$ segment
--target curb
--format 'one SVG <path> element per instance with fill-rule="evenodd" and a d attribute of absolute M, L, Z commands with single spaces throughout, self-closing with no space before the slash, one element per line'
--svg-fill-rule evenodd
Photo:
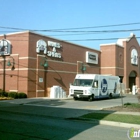
<path fill-rule="evenodd" d="M 78 117 L 80 118 L 75 120 L 78 120 L 85 121 L 96 124 L 102 125 L 106 125 L 119 127 L 130 128 L 140 129 L 140 125 L 128 123 L 117 122 L 111 121 L 101 120 L 91 119 L 87 119 L 80 117 Z"/>
<path fill-rule="evenodd" d="M 104 125 L 114 126 L 118 127 L 131 128 L 140 129 L 140 125 L 134 124 L 132 124 L 119 122 L 108 121 L 103 120 L 99 121 L 99 124 Z"/>
<path fill-rule="evenodd" d="M 140 112 L 132 112 L 118 111 L 113 111 L 115 112 L 108 110 L 94 110 L 93 113 L 95 112 L 96 113 L 107 113 L 116 114 L 129 115 L 135 115 L 140 116 Z"/>

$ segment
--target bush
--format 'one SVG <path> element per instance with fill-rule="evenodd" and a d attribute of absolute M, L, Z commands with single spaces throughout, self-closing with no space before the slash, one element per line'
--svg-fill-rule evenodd
<path fill-rule="evenodd" d="M 8 98 L 9 97 L 16 99 L 18 98 L 18 93 L 16 92 L 9 92 L 8 94 Z"/>
<path fill-rule="evenodd" d="M 2 97 L 8 97 L 16 99 L 20 98 L 18 99 L 23 98 L 27 98 L 27 94 L 22 92 L 18 93 L 19 92 L 3 92 L 2 88 L 1 90 L 0 88 L 0 97 L 4 98 Z"/>
<path fill-rule="evenodd" d="M 27 94 L 21 92 L 19 93 L 18 94 L 18 98 L 27 98 Z"/>
<path fill-rule="evenodd" d="M 8 92 L 3 92 L 3 90 L 0 90 L 0 97 L 8 97 Z"/>
<path fill-rule="evenodd" d="M 22 92 L 18 93 L 19 92 L 2 92 L 4 91 L 0 89 L 0 97 L 8 97 L 16 99 L 19 98 L 27 98 L 27 94 Z"/>
<path fill-rule="evenodd" d="M 0 97 L 2 97 L 3 96 L 3 92 L 0 88 Z"/>
<path fill-rule="evenodd" d="M 8 92 L 3 92 L 3 96 L 6 97 L 8 97 Z"/>

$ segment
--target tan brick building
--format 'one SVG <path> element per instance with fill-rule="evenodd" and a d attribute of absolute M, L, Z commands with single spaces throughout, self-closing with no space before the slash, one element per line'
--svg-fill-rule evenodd
<path fill-rule="evenodd" d="M 92 49 L 87 47 L 78 45 L 46 36 L 35 33 L 28 31 L 10 34 L 2 35 L 0 37 L 0 52 L 2 52 L 0 58 L 0 89 L 5 88 L 6 91 L 11 91 L 24 92 L 30 97 L 43 97 L 50 96 L 50 88 L 55 85 L 61 86 L 65 90 L 68 96 L 69 84 L 73 82 L 74 78 L 77 73 L 84 73 L 107 74 L 118 75 L 126 85 L 127 88 L 131 88 L 132 84 L 137 84 L 139 87 L 139 67 L 138 63 L 139 55 L 139 45 L 134 35 L 131 35 L 131 37 L 124 39 L 119 39 L 117 43 L 113 44 L 107 44 L 101 45 L 101 50 Z M 5 51 L 10 48 L 10 55 Z M 5 57 L 2 55 L 6 55 Z M 6 64 L 12 64 L 10 65 Z"/>

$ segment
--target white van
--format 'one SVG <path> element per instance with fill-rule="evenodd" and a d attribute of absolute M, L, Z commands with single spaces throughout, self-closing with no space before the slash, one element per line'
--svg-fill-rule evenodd
<path fill-rule="evenodd" d="M 91 101 L 94 99 L 101 98 L 105 98 L 109 97 L 110 98 L 120 96 L 120 94 L 118 90 L 117 91 L 117 87 L 120 82 L 119 83 L 120 78 L 117 76 L 104 75 L 94 74 L 77 74 L 75 78 L 74 83 L 70 85 L 69 94 L 71 97 L 72 95 L 75 100 L 79 98 L 88 98 L 90 102 Z"/>

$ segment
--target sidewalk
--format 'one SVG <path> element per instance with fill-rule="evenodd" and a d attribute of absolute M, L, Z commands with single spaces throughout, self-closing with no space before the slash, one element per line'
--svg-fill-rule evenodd
<path fill-rule="evenodd" d="M 62 98 L 57 98 L 43 97 L 38 97 L 34 98 L 27 98 L 19 99 L 5 100 L 1 100 L 0 102 L 4 102 L 16 104 L 22 105 L 20 104 L 34 103 L 44 100 L 51 100 L 51 101 L 55 100 L 53 101 L 58 100 L 67 100 L 74 99 L 72 97 Z"/>

